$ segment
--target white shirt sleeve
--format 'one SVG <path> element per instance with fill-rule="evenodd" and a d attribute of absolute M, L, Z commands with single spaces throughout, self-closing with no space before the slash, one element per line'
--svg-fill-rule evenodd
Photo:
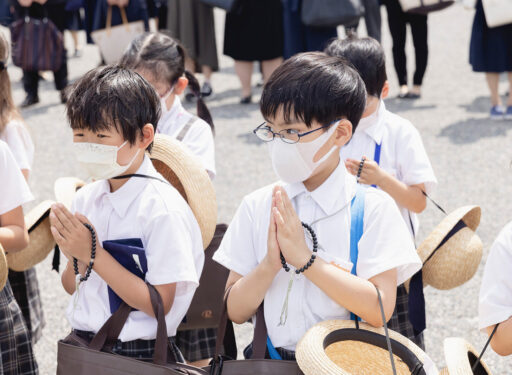
<path fill-rule="evenodd" d="M 6 143 L 0 140 L 0 181 L 3 181 L 0 184 L 0 215 L 4 214 L 34 199 L 23 175 Z"/>
<path fill-rule="evenodd" d="M 27 129 L 20 121 L 10 121 L 7 125 L 2 136 L 2 138 L 8 145 L 20 169 L 26 169 L 30 170 L 32 166 L 34 153 L 34 145 Z"/>
<path fill-rule="evenodd" d="M 417 272 L 422 266 L 421 261 L 416 251 L 409 232 L 394 201 L 385 193 L 369 187 L 365 197 L 364 232 L 359 242 L 359 253 L 357 267 L 357 275 L 365 279 L 369 279 L 379 274 L 392 269 L 397 269 L 397 285 L 402 284 Z"/>
<path fill-rule="evenodd" d="M 437 185 L 437 181 L 431 164 L 425 149 L 420 135 L 417 129 L 407 121 L 408 126 L 404 126 L 400 138 L 397 142 L 401 147 L 397 153 L 399 172 L 401 176 L 400 180 L 407 185 L 412 185 L 425 184 L 426 193 L 431 194 Z"/>
<path fill-rule="evenodd" d="M 485 267 L 479 297 L 479 328 L 483 329 L 509 319 L 512 315 L 512 223 L 508 223 L 502 230 L 493 244 L 490 251 Z"/>
<path fill-rule="evenodd" d="M 254 229 L 252 213 L 245 198 L 241 204 L 236 213 L 224 236 L 219 248 L 214 255 L 213 259 L 225 267 L 243 276 L 251 272 L 259 263 L 256 255 L 256 251 L 253 240 L 253 229 Z"/>
<path fill-rule="evenodd" d="M 216 173 L 215 160 L 215 150 L 213 134 L 211 128 L 205 121 L 198 119 L 190 128 L 182 141 L 190 150 L 190 151 L 200 159 L 204 167 L 208 172 L 211 178 L 215 177 Z"/>
<path fill-rule="evenodd" d="M 186 214 L 177 210 L 173 210 L 164 215 L 160 215 L 149 220 L 144 231 L 144 235 L 146 239 L 145 247 L 148 269 L 146 276 L 146 280 L 153 285 L 160 285 L 164 284 L 177 283 L 176 297 L 194 290 L 199 284 L 199 274 L 201 270 L 196 269 L 194 256 L 196 255 L 193 247 L 191 222 L 190 224 Z"/>

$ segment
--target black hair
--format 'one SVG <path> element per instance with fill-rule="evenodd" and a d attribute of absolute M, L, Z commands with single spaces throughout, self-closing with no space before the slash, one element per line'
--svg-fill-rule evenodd
<path fill-rule="evenodd" d="M 337 57 L 332 57 L 320 52 L 310 52 L 296 55 L 287 60 L 275 70 L 264 87 L 260 103 L 260 108 L 264 118 L 271 122 L 278 112 L 282 112 L 285 122 L 290 123 L 298 120 L 311 127 L 313 120 L 325 125 L 344 118 L 348 119 L 352 124 L 354 133 L 364 110 L 366 102 L 366 93 L 363 82 L 359 74 L 342 59 Z"/>
<path fill-rule="evenodd" d="M 213 121 L 209 111 L 201 96 L 199 83 L 194 75 L 185 69 L 186 52 L 184 47 L 177 41 L 167 34 L 160 32 L 154 32 L 150 33 L 145 33 L 135 38 L 128 47 L 121 59 L 120 64 L 127 68 L 135 70 L 139 69 L 146 70 L 152 73 L 157 80 L 167 81 L 172 86 L 177 82 L 180 77 L 185 76 L 189 82 L 189 86 L 196 98 L 197 113 L 199 117 L 208 123 L 213 131 L 214 127 Z"/>
<path fill-rule="evenodd" d="M 161 111 L 159 98 L 152 86 L 143 78 L 139 74 L 119 66 L 107 66 L 91 70 L 78 80 L 70 89 L 66 107 L 68 120 L 72 129 L 88 129 L 94 132 L 115 128 L 132 146 L 138 137 L 142 135 L 142 129 L 145 124 L 151 123 L 156 130 Z M 147 148 L 150 150 L 152 145 Z"/>
<path fill-rule="evenodd" d="M 342 57 L 352 64 L 361 76 L 365 84 L 368 95 L 374 96 L 380 98 L 382 90 L 387 79 L 384 50 L 378 41 L 369 37 L 361 38 L 350 37 L 344 40 L 338 39 L 333 40 L 325 49 L 325 53 L 331 56 Z"/>

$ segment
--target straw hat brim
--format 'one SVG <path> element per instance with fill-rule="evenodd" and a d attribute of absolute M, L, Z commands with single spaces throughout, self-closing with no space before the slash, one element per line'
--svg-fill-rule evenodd
<path fill-rule="evenodd" d="M 75 195 L 76 191 L 85 185 L 83 181 L 77 178 L 73 177 L 64 177 L 56 179 L 54 186 L 54 192 L 57 202 L 62 203 L 68 210 L 71 209 L 72 202 Z"/>
<path fill-rule="evenodd" d="M 6 258 L 5 253 L 3 248 L 0 243 L 0 291 L 3 289 L 7 281 L 8 273 L 8 267 Z"/>
<path fill-rule="evenodd" d="M 477 228 L 480 222 L 481 214 L 481 210 L 479 206 L 465 206 L 459 208 L 448 215 L 442 220 L 419 246 L 417 250 L 419 256 L 423 263 L 427 260 L 432 253 L 440 244 L 446 236 L 456 225 L 461 220 L 474 232 Z"/>
<path fill-rule="evenodd" d="M 201 230 L 203 244 L 204 250 L 208 247 L 213 237 L 215 231 L 217 219 L 217 205 L 215 191 L 210 178 L 207 172 L 199 160 L 180 142 L 169 136 L 161 134 L 156 134 L 150 157 L 158 172 L 178 190 L 191 208 Z"/>
<path fill-rule="evenodd" d="M 298 365 L 305 375 L 321 374 L 332 375 L 351 375 L 354 369 L 359 369 L 363 367 L 373 374 L 380 374 L 391 373 L 391 366 L 387 350 L 359 339 L 354 321 L 338 320 L 328 320 L 317 324 L 310 328 L 298 343 L 296 350 L 296 357 Z M 403 349 L 413 354 L 423 364 L 428 355 L 410 340 L 394 331 L 388 330 L 393 347 L 399 346 Z M 354 336 L 348 341 L 339 341 L 349 343 L 345 350 L 341 345 L 327 355 L 326 349 L 330 346 L 325 344 L 330 341 L 329 334 L 341 332 L 339 330 L 347 330 L 346 334 Z M 358 324 L 360 332 L 377 334 L 385 341 L 385 333 L 384 328 L 376 328 L 362 322 Z M 404 369 L 405 363 L 394 352 L 396 366 Z M 399 370 L 399 374 L 407 373 Z"/>
<path fill-rule="evenodd" d="M 485 362 L 481 361 L 481 365 L 477 368 L 475 374 L 472 370 L 472 364 L 479 358 L 479 354 L 465 339 L 452 337 L 444 339 L 444 354 L 445 356 L 446 368 L 442 370 L 440 374 L 451 375 L 467 374 L 470 375 L 490 375 L 492 374 Z"/>
<path fill-rule="evenodd" d="M 481 259 L 483 247 L 479 238 L 474 234 L 480 222 L 481 210 L 479 206 L 463 206 L 452 212 L 441 221 L 420 245 L 417 250 L 423 265 L 423 280 L 424 286 L 429 285 L 442 290 L 448 290 L 463 284 L 474 276 Z M 450 232 L 461 220 L 467 225 L 456 233 L 438 249 L 441 243 Z"/>
<path fill-rule="evenodd" d="M 45 259 L 55 246 L 55 241 L 51 233 L 49 215 L 53 201 L 48 200 L 42 202 L 30 211 L 25 217 L 25 223 L 29 233 L 29 243 L 27 247 L 20 251 L 7 254 L 7 262 L 10 269 L 20 272 L 31 268 Z"/>
<path fill-rule="evenodd" d="M 432 257 L 424 266 L 422 270 L 424 285 L 430 285 L 435 288 L 441 290 L 449 290 L 464 284 L 474 276 L 477 270 L 481 260 L 483 252 L 483 245 L 481 239 L 469 228 L 463 228 L 446 242 Z"/>

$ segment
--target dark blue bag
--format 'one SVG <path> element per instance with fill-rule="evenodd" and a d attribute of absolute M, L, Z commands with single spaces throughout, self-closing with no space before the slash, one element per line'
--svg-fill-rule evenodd
<path fill-rule="evenodd" d="M 105 241 L 103 243 L 103 248 L 126 269 L 144 281 L 148 269 L 145 251 L 141 240 L 137 238 L 133 238 L 131 239 L 125 239 Z M 122 299 L 108 286 L 108 293 L 111 313 L 114 313 L 118 309 L 122 302 Z"/>

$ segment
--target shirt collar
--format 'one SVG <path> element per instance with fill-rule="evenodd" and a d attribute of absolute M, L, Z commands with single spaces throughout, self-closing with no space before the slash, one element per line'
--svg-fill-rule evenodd
<path fill-rule="evenodd" d="M 384 103 L 382 99 L 379 102 L 379 106 L 377 110 L 369 116 L 361 119 L 356 129 L 356 133 L 365 131 L 364 132 L 374 140 L 376 144 L 381 144 L 384 134 L 384 127 L 381 125 L 385 118 L 386 108 Z"/>
<path fill-rule="evenodd" d="M 315 203 L 319 205 L 326 215 L 332 215 L 341 209 L 350 202 L 354 195 L 356 182 L 354 177 L 348 173 L 343 162 L 341 160 L 340 163 L 323 184 L 310 193 L 301 182 L 283 185 L 290 199 L 292 199 L 302 194 L 309 194 L 315 202 Z"/>
<path fill-rule="evenodd" d="M 161 117 L 158 123 L 157 129 L 159 133 L 160 132 L 166 133 L 168 132 L 163 130 L 167 127 L 173 122 L 172 119 L 176 119 L 178 115 L 182 112 L 183 108 L 180 98 L 176 95 L 172 106 L 170 110 L 162 116 Z"/>
<path fill-rule="evenodd" d="M 99 199 L 107 199 L 113 207 L 117 214 L 123 218 L 126 214 L 128 209 L 132 202 L 137 198 L 139 194 L 149 181 L 146 178 L 132 177 L 127 182 L 114 192 L 110 192 L 110 186 L 108 180 L 103 180 L 103 191 L 99 194 Z M 138 170 L 134 173 L 139 174 L 153 176 L 161 178 L 147 155 L 145 155 L 142 163 Z"/>

